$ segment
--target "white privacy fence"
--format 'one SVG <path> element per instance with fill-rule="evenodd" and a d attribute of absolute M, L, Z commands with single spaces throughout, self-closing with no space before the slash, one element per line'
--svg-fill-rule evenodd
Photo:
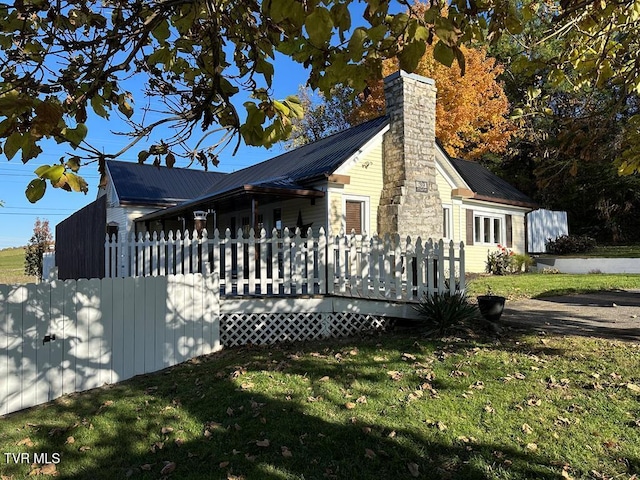
<path fill-rule="evenodd" d="M 124 380 L 139 374 L 150 373 L 229 346 L 339 337 L 367 330 L 384 328 L 390 318 L 415 318 L 417 314 L 410 304 L 330 296 L 253 298 L 234 296 L 221 298 L 218 277 L 215 273 L 211 275 L 192 274 L 182 275 L 55 281 L 24 285 L 0 285 L 0 416 L 55 399 L 65 394 L 81 391 Z"/>
<path fill-rule="evenodd" d="M 546 243 L 549 239 L 554 240 L 558 237 L 564 235 L 568 235 L 568 223 L 566 211 L 552 211 L 543 209 L 539 209 L 528 213 L 526 217 L 527 225 L 527 246 L 530 253 L 546 253 Z"/>
<path fill-rule="evenodd" d="M 427 293 L 464 290 L 464 244 L 459 244 L 408 239 L 401 241 L 399 236 L 388 237 L 326 234 L 321 228 L 315 237 L 310 228 L 304 237 L 298 229 L 294 232 L 273 230 L 270 238 L 264 228 L 257 237 L 252 229 L 246 235 L 241 228 L 234 236 L 228 228 L 222 237 L 216 229 L 211 239 L 204 230 L 199 237 L 198 232 L 141 234 L 136 237 L 107 237 L 105 244 L 105 273 L 107 277 L 154 276 L 179 273 L 219 272 L 221 293 L 225 295 L 276 295 L 331 294 L 397 300 L 417 300 Z"/>
<path fill-rule="evenodd" d="M 152 372 L 220 349 L 219 312 L 219 289 L 216 276 L 193 274 L 175 276 L 56 281 L 23 285 L 0 285 L 0 415 L 52 400 L 64 394 L 90 389 L 108 383 L 114 383 L 140 374 Z"/>

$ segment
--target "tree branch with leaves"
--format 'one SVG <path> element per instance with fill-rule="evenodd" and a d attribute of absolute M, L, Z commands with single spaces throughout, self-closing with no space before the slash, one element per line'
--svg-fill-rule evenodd
<path fill-rule="evenodd" d="M 81 166 L 95 162 L 103 172 L 105 159 L 118 158 L 160 129 L 172 133 L 137 152 L 138 160 L 172 165 L 178 157 L 207 166 L 217 164 L 219 152 L 232 142 L 268 146 L 289 137 L 293 120 L 301 117 L 302 109 L 298 98 L 274 99 L 272 93 L 276 54 L 284 55 L 308 69 L 307 86 L 326 95 L 341 84 L 359 93 L 381 78 L 382 60 L 397 57 L 400 68 L 413 72 L 430 44 L 435 60 L 450 66 L 455 60 L 464 71 L 465 58 L 461 45 L 522 31 L 522 23 L 537 13 L 533 7 L 505 6 L 505 2 L 453 0 L 443 14 L 444 1 L 432 0 L 422 17 L 393 12 L 391 3 L 378 0 L 217 0 L 95 1 L 65 0 L 57 2 L 34 1 L 0 5 L 0 147 L 8 160 L 19 156 L 24 163 L 41 155 L 43 142 L 52 139 L 71 150 L 57 164 L 38 170 L 26 193 L 32 203 L 44 195 L 47 185 L 73 191 L 87 191 L 88 185 L 78 173 Z M 563 55 L 556 59 L 559 69 L 569 64 L 579 72 L 578 85 L 589 81 L 597 87 L 615 80 L 631 91 L 638 91 L 640 81 L 638 56 L 638 1 L 582 2 L 567 0 L 555 5 L 553 33 L 565 41 Z M 107 119 L 118 114 L 128 124 L 129 148 L 106 153 L 100 145 L 89 145 L 87 120 L 93 116 Z M 357 4 L 364 6 L 363 18 L 353 22 L 351 6 Z M 126 90 L 129 80 L 145 84 L 141 91 Z M 248 95 L 240 111 L 233 102 Z M 634 168 L 640 161 L 634 160 L 622 169 Z M 160 120 L 148 120 L 151 112 Z"/>

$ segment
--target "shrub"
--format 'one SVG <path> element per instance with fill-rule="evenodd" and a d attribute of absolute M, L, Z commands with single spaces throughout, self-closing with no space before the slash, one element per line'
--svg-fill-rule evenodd
<path fill-rule="evenodd" d="M 514 253 L 502 245 L 498 245 L 498 250 L 494 252 L 489 252 L 487 257 L 486 268 L 486 272 L 495 275 L 505 275 L 513 272 Z"/>
<path fill-rule="evenodd" d="M 465 294 L 460 292 L 453 293 L 446 292 L 444 293 L 426 294 L 421 301 L 415 308 L 424 323 L 428 328 L 427 334 L 442 336 L 453 327 L 463 322 L 479 318 L 479 312 L 476 306 L 469 303 Z"/>
<path fill-rule="evenodd" d="M 534 263 L 533 258 L 528 255 L 524 254 L 514 254 L 512 262 L 512 273 L 529 272 L 530 268 Z"/>
<path fill-rule="evenodd" d="M 595 239 L 586 235 L 562 235 L 553 240 L 549 239 L 546 243 L 546 249 L 548 253 L 561 255 L 566 254 L 585 253 L 594 249 L 597 245 Z"/>

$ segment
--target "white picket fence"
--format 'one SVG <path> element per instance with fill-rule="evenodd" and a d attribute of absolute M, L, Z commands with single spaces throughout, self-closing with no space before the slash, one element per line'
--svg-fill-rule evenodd
<path fill-rule="evenodd" d="M 174 276 L 55 281 L 23 285 L 0 285 L 0 415 L 9 413 L 54 399 L 64 394 L 80 391 L 123 380 L 139 374 L 148 373 L 182 362 L 190 358 L 220 349 L 219 288 L 216 275 L 191 274 Z"/>
<path fill-rule="evenodd" d="M 214 271 L 219 273 L 221 293 L 225 295 L 276 295 L 331 294 L 357 297 L 416 301 L 426 293 L 464 290 L 464 245 L 430 240 L 423 242 L 420 238 L 401 241 L 399 236 L 389 237 L 345 235 L 326 235 L 321 228 L 314 237 L 311 228 L 304 237 L 298 228 L 295 232 L 273 230 L 270 238 L 263 228 L 257 237 L 252 229 L 246 236 L 240 228 L 234 238 L 228 228 L 222 237 L 216 229 L 211 239 L 204 230 L 199 237 L 198 232 L 141 234 L 136 237 L 107 237 L 105 243 L 105 271 L 107 277 L 154 276 Z"/>

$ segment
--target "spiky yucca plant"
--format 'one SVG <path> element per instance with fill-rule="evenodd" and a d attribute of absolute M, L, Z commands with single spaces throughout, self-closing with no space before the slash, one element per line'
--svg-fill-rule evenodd
<path fill-rule="evenodd" d="M 476 305 L 470 304 L 465 294 L 460 292 L 453 293 L 447 292 L 441 293 L 425 294 L 419 304 L 414 307 L 419 314 L 422 320 L 428 328 L 427 334 L 442 336 L 453 327 L 461 323 L 479 318 L 479 312 Z"/>

